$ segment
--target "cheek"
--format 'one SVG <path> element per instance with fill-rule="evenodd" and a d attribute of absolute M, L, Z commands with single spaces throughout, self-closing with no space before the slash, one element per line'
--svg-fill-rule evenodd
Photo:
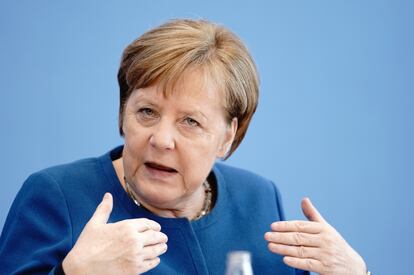
<path fill-rule="evenodd" d="M 130 178 L 135 174 L 140 162 L 141 162 L 139 158 L 139 154 L 137 154 L 137 150 L 138 148 L 132 144 L 126 139 L 125 141 L 123 153 L 123 164 L 125 176 L 128 178 Z"/>
<path fill-rule="evenodd" d="M 199 183 L 202 180 L 207 176 L 211 169 L 216 159 L 217 145 L 210 140 L 203 142 L 194 142 L 190 143 L 185 147 L 181 149 L 179 155 L 181 155 L 185 165 L 184 170 L 186 171 L 185 176 L 190 182 L 195 181 Z"/>
<path fill-rule="evenodd" d="M 128 147 L 129 151 L 136 153 L 142 151 L 142 147 L 144 147 L 149 139 L 149 133 L 147 129 L 139 124 L 136 120 L 135 114 L 129 113 L 124 121 L 124 138 L 125 146 Z"/>
<path fill-rule="evenodd" d="M 130 173 L 135 173 L 139 166 L 142 162 L 142 156 L 144 156 L 147 149 L 148 144 L 144 128 L 142 131 L 129 127 L 125 133 L 124 131 L 124 148 L 123 152 L 124 166 L 126 170 L 132 172 Z"/>
<path fill-rule="evenodd" d="M 218 146 L 217 137 L 209 134 L 204 134 L 206 135 L 194 137 L 190 139 L 183 140 L 181 148 L 181 153 L 185 154 L 191 159 L 196 163 L 200 163 L 211 162 L 211 160 L 215 158 Z"/>

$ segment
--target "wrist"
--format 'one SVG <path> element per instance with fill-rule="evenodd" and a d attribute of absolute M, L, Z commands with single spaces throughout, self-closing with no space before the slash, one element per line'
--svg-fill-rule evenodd
<path fill-rule="evenodd" d="M 64 274 L 67 275 L 72 275 L 81 274 L 80 270 L 79 265 L 76 261 L 76 257 L 74 257 L 72 251 L 70 251 L 64 259 L 62 263 L 62 269 Z"/>

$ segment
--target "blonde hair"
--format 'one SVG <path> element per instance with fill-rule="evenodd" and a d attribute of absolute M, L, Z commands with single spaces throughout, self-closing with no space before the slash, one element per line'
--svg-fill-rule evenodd
<path fill-rule="evenodd" d="M 244 138 L 252 117 L 257 107 L 259 91 L 259 80 L 255 64 L 247 49 L 238 37 L 225 27 L 203 20 L 176 19 L 168 22 L 145 33 L 133 42 L 124 50 L 118 74 L 118 79 L 120 90 L 119 123 L 119 133 L 123 136 L 122 128 L 124 108 L 127 101 L 133 90 L 150 86 L 156 83 L 162 83 L 165 93 L 172 89 L 182 74 L 191 67 L 201 68 L 210 73 L 211 78 L 224 93 L 225 98 L 224 107 L 229 124 L 235 116 L 238 120 L 238 128 L 234 139 L 226 158 L 234 152 Z"/>

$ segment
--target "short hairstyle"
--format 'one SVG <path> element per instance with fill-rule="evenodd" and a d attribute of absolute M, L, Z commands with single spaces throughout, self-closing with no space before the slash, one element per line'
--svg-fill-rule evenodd
<path fill-rule="evenodd" d="M 224 108 L 229 124 L 235 116 L 238 120 L 238 128 L 234 140 L 226 157 L 227 158 L 234 152 L 244 138 L 252 117 L 257 107 L 259 91 L 259 78 L 255 64 L 246 47 L 236 35 L 225 27 L 203 20 L 176 19 L 167 22 L 147 32 L 127 46 L 123 53 L 118 74 L 118 81 L 120 89 L 119 122 L 119 130 L 122 137 L 124 134 L 122 128 L 125 105 L 133 90 L 150 86 L 156 83 L 162 83 L 165 94 L 167 89 L 171 89 L 183 73 L 190 68 L 201 68 L 210 73 L 212 79 L 224 95 Z"/>

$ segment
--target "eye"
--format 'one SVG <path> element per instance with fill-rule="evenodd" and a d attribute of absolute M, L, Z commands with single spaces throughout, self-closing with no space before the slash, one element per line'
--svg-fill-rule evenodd
<path fill-rule="evenodd" d="M 200 125 L 200 123 L 192 118 L 190 117 L 186 117 L 185 120 L 184 120 L 187 125 L 191 127 L 199 127 Z"/>
<path fill-rule="evenodd" d="M 144 107 L 146 108 L 140 108 L 138 111 L 138 113 L 145 117 L 151 117 L 155 116 L 155 114 L 154 110 L 153 110 L 150 108 Z"/>

